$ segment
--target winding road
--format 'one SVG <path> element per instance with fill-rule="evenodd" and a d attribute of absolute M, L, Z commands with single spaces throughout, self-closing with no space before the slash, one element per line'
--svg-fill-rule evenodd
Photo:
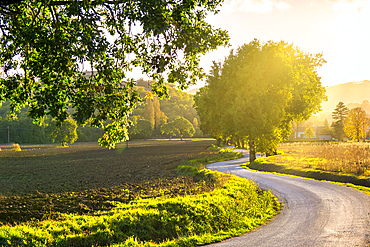
<path fill-rule="evenodd" d="M 243 169 L 240 165 L 249 161 L 249 155 L 245 154 L 244 158 L 229 161 L 214 163 L 207 166 L 210 169 L 233 174 L 241 177 L 255 180 L 260 188 L 273 192 L 279 199 L 279 201 L 284 203 L 283 209 L 277 217 L 263 226 L 247 234 L 218 243 L 212 244 L 207 246 L 221 247 L 248 246 L 287 246 L 291 247 L 296 246 L 333 246 L 337 247 L 348 246 L 370 246 L 370 197 L 363 193 L 354 189 L 330 183 L 306 179 L 255 172 Z"/>

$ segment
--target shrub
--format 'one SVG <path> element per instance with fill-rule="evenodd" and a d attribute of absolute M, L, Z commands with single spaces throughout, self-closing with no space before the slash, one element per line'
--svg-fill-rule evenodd
<path fill-rule="evenodd" d="M 220 147 L 216 146 L 213 144 L 206 150 L 211 151 L 218 151 L 216 152 L 220 151 Z"/>

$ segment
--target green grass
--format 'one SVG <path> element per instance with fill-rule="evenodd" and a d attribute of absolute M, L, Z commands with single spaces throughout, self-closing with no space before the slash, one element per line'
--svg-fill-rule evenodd
<path fill-rule="evenodd" d="M 222 189 L 217 189 L 210 193 L 200 195 L 166 199 L 160 198 L 152 200 L 139 200 L 131 204 L 117 204 L 115 209 L 98 216 L 87 216 L 61 215 L 62 219 L 58 221 L 44 221 L 12 227 L 0 227 L 0 244 L 15 246 L 42 246 L 46 245 L 63 246 L 120 245 L 128 247 L 130 242 L 136 241 L 137 246 L 193 246 L 212 242 L 248 232 L 261 225 L 267 220 L 272 218 L 279 209 L 279 204 L 269 192 L 262 191 L 252 182 L 232 176 Z"/>
<path fill-rule="evenodd" d="M 200 181 L 217 183 L 216 189 L 210 192 L 197 195 L 189 195 L 175 198 L 159 197 L 152 199 L 138 199 L 128 204 L 113 202 L 116 206 L 108 211 L 96 212 L 92 215 L 60 214 L 58 220 L 33 221 L 14 226 L 5 225 L 0 227 L 0 245 L 5 246 L 152 246 L 192 246 L 215 242 L 234 236 L 240 235 L 261 225 L 279 212 L 280 205 L 276 198 L 269 192 L 259 189 L 254 182 L 234 176 L 203 169 L 206 164 L 227 159 L 238 158 L 237 154 L 229 150 L 222 150 L 217 157 L 199 159 L 182 163 L 178 170 L 179 174 L 186 174 L 197 177 Z"/>
<path fill-rule="evenodd" d="M 207 164 L 214 163 L 222 161 L 230 160 L 244 157 L 241 153 L 228 149 L 221 149 L 213 146 L 213 145 L 207 150 L 214 151 L 218 151 L 218 156 L 199 158 L 200 159 L 190 160 L 186 161 L 186 160 L 182 161 L 180 166 L 179 166 L 177 170 L 181 175 L 193 176 L 198 176 L 200 172 L 199 171 L 205 168 Z"/>

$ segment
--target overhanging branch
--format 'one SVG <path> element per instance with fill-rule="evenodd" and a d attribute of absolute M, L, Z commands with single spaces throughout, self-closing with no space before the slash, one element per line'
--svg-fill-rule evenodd
<path fill-rule="evenodd" d="M 0 0 L 0 6 L 6 6 L 15 4 L 20 3 L 25 0 Z M 52 1 L 51 0 L 50 5 L 67 5 L 69 4 L 78 2 L 82 3 L 85 1 Z M 124 3 L 127 1 L 92 1 L 91 4 L 93 5 L 102 4 L 100 3 L 115 4 Z"/>

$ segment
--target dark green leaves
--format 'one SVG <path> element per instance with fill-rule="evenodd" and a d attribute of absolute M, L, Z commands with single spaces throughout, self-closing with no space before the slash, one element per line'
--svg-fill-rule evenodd
<path fill-rule="evenodd" d="M 183 89 L 205 75 L 199 65 L 199 55 L 227 43 L 228 37 L 225 31 L 214 29 L 204 21 L 207 11 L 214 12 L 220 1 L 197 1 L 187 0 L 171 2 L 159 0 L 148 0 L 144 1 L 130 0 L 117 2 L 100 0 L 94 1 L 36 1 L 26 0 L 19 3 L 8 6 L 9 10 L 18 13 L 13 15 L 3 11 L 0 15 L 0 62 L 6 73 L 0 83 L 0 102 L 10 99 L 12 111 L 24 105 L 30 105 L 30 115 L 37 123 L 44 115 L 50 115 L 59 122 L 64 122 L 70 112 L 79 125 L 89 122 L 95 127 L 104 128 L 106 133 L 100 141 L 104 146 L 114 147 L 114 143 L 127 139 L 128 117 L 132 111 L 142 100 L 134 89 L 134 84 L 126 75 L 134 67 L 140 66 L 144 73 L 153 79 L 153 92 L 162 97 L 168 95 L 165 82 L 176 83 Z M 92 70 L 91 74 L 84 75 L 85 70 Z"/>

